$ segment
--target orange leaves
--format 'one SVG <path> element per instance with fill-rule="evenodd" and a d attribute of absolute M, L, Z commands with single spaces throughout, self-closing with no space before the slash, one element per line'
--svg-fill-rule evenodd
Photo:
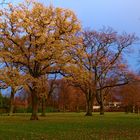
<path fill-rule="evenodd" d="M 18 87 L 22 85 L 23 87 L 25 85 L 25 81 L 23 80 L 25 80 L 23 75 L 20 74 L 17 69 L 11 67 L 7 67 L 0 70 L 0 80 L 4 82 L 7 86 L 11 86 L 13 89 Z"/>

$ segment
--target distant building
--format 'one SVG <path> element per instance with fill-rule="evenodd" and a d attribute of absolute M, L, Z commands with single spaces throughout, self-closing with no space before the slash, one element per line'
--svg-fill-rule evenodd
<path fill-rule="evenodd" d="M 123 104 L 119 101 L 113 101 L 115 102 L 110 102 L 108 103 L 108 107 L 119 107 Z"/>
<path fill-rule="evenodd" d="M 93 110 L 97 110 L 101 108 L 100 107 L 99 105 L 94 105 L 93 108 Z"/>

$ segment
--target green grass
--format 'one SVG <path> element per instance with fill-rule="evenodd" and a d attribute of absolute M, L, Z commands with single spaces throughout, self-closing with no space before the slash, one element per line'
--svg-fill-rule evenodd
<path fill-rule="evenodd" d="M 107 113 L 103 116 L 101 116 L 96 113 L 94 113 L 92 117 L 86 117 L 85 118 L 84 113 L 48 113 L 46 117 L 41 117 L 40 116 L 39 121 L 30 121 L 30 115 L 21 114 L 17 114 L 14 116 L 0 116 L 0 140 L 140 140 L 140 116 L 136 114 L 114 113 Z"/>

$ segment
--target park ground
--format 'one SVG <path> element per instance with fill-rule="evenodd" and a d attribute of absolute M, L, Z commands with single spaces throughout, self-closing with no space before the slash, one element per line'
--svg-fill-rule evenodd
<path fill-rule="evenodd" d="M 13 116 L 7 116 L 3 114 L 0 117 L 0 140 L 140 140 L 140 115 L 136 114 L 114 113 L 107 113 L 103 116 L 101 116 L 97 113 L 94 113 L 92 117 L 86 117 L 85 118 L 84 113 L 48 113 L 47 112 L 46 117 L 39 117 L 39 121 L 30 121 L 30 114 L 16 114 Z"/>

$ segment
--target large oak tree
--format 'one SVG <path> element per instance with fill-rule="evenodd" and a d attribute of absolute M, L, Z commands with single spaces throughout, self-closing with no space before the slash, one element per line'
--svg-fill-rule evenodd
<path fill-rule="evenodd" d="M 60 71 L 61 67 L 71 60 L 71 58 L 68 54 L 69 50 L 73 49 L 79 42 L 80 37 L 76 34 L 80 31 L 80 26 L 79 22 L 77 18 L 73 12 L 67 9 L 57 8 L 51 7 L 46 7 L 40 3 L 31 2 L 24 4 L 19 4 L 18 6 L 14 6 L 10 4 L 8 8 L 0 11 L 0 55 L 1 61 L 17 65 L 20 69 L 23 75 L 26 75 L 26 80 L 29 86 L 31 91 L 32 103 L 32 114 L 31 119 L 36 120 L 38 119 L 37 113 L 38 107 L 38 83 L 40 80 L 42 75 L 48 74 L 52 74 Z"/>

